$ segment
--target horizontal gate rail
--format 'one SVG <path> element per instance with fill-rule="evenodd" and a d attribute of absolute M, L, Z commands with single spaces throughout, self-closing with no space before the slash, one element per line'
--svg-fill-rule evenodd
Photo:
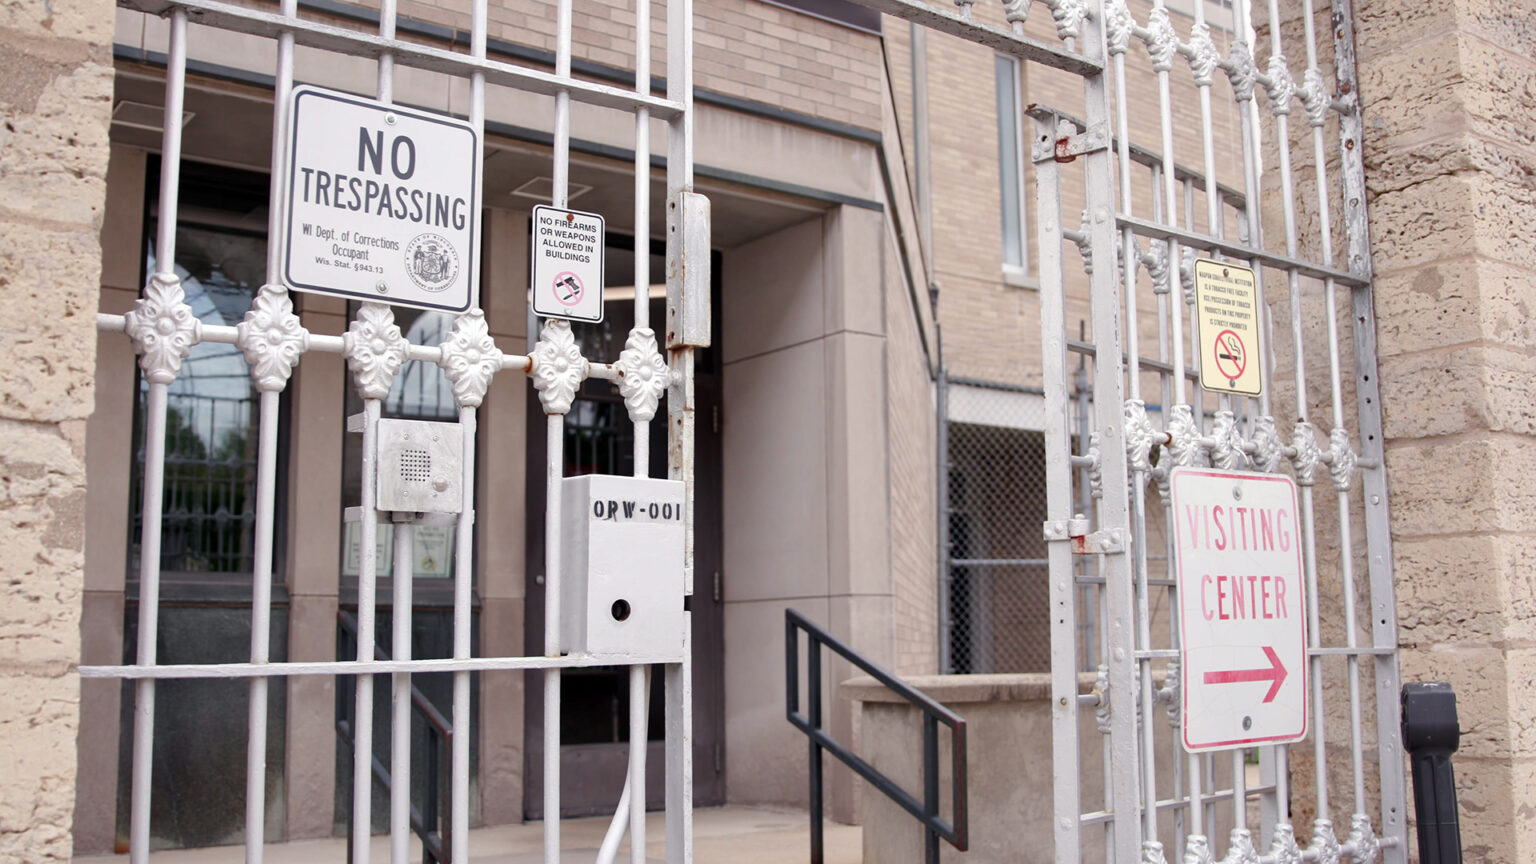
<path fill-rule="evenodd" d="M 683 114 L 683 105 L 670 99 L 571 78 L 507 63 L 316 21 L 302 19 L 214 0 L 120 0 L 119 5 L 154 15 L 164 15 L 176 7 L 195 13 L 199 24 L 271 39 L 288 32 L 297 45 L 353 56 L 367 57 L 392 56 L 396 65 L 461 77 L 477 73 L 484 75 L 486 83 L 501 85 L 544 95 L 568 93 L 578 101 L 607 108 L 629 111 L 645 107 L 657 119 L 674 120 Z"/>
<path fill-rule="evenodd" d="M 919 821 L 924 829 L 926 862 L 938 864 L 940 837 L 962 852 L 968 849 L 968 801 L 966 720 L 899 679 L 794 610 L 786 609 L 786 720 L 809 737 L 810 759 L 811 862 L 817 864 L 823 862 L 823 815 L 822 750 L 831 753 Z M 822 651 L 823 645 L 919 709 L 923 717 L 922 801 L 822 730 Z M 953 821 L 942 820 L 939 813 L 938 725 L 942 723 L 951 730 L 952 790 Z M 806 634 L 807 711 L 800 712 L 799 632 Z"/>

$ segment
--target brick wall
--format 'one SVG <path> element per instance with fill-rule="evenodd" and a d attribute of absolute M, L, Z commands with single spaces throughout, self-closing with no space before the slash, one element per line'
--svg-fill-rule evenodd
<path fill-rule="evenodd" d="M 903 676 L 938 673 L 937 547 L 935 406 L 932 386 L 907 290 L 901 279 L 894 255 L 889 254 L 886 269 L 886 311 L 889 449 L 891 558 L 895 647 L 895 671 Z"/>
<path fill-rule="evenodd" d="M 106 0 L 6 0 L 0 7 L 0 163 L 7 191 L 0 206 L 0 279 L 7 310 L 0 327 L 0 352 L 7 372 L 0 387 L 0 566 L 5 578 L 0 629 L 0 750 L 5 772 L 0 801 L 0 862 L 68 861 L 71 855 L 78 711 L 79 612 L 84 531 L 84 426 L 93 404 L 96 290 L 100 265 L 99 232 L 104 199 L 111 89 L 111 3 Z"/>
<path fill-rule="evenodd" d="M 880 128 L 879 80 L 881 60 L 879 37 L 757 0 L 702 0 L 695 5 L 695 85 L 700 88 L 867 129 Z M 574 3 L 572 23 L 573 56 L 623 70 L 634 69 L 634 2 L 621 0 Z M 557 7 L 551 2 L 497 2 L 490 3 L 488 36 L 544 51 L 554 51 Z M 466 31 L 469 26 L 468 4 L 460 0 L 403 0 L 399 6 L 400 15 Z M 652 74 L 666 75 L 665 2 L 652 2 Z"/>
<path fill-rule="evenodd" d="M 946 361 L 952 376 L 1040 386 L 1038 300 L 1034 290 L 1004 285 L 993 51 L 952 37 L 932 33 L 928 41 L 929 96 L 932 149 L 936 278 L 941 282 L 940 317 L 944 327 Z M 1155 151 L 1162 149 L 1157 80 L 1144 49 L 1135 40 L 1126 60 L 1131 142 Z M 1185 61 L 1178 59 L 1171 76 L 1174 160 L 1181 165 L 1202 172 L 1204 160 L 1198 94 Z M 1225 77 L 1218 72 L 1212 91 L 1214 142 L 1218 178 L 1230 187 L 1241 188 L 1239 124 Z M 1085 115 L 1081 78 L 1035 64 L 1024 64 L 1021 102 L 1055 108 L 1081 118 Z M 1087 319 L 1087 289 L 1077 253 L 1069 248 L 1064 255 L 1070 295 L 1069 323 Z M 1075 229 L 1083 204 L 1080 162 L 1062 167 L 1064 226 Z M 1026 152 L 1025 231 L 1034 275 L 1037 220 L 1033 170 Z M 1150 172 L 1138 167 L 1131 211 L 1144 218 L 1153 217 Z M 1041 11 L 1030 19 L 1026 32 L 1043 41 L 1059 45 L 1050 17 Z M 976 4 L 976 16 L 1004 27 L 1000 5 Z M 898 113 L 910 113 L 910 85 L 897 80 L 898 94 Z M 1193 19 L 1174 12 L 1174 26 L 1185 39 Z M 1194 225 L 1203 229 L 1205 222 L 1203 193 L 1197 193 Z M 1132 0 L 1132 14 L 1145 24 L 1150 4 Z M 1226 53 L 1231 35 L 1217 29 L 1213 34 L 1220 50 Z M 1155 321 L 1147 317 L 1142 324 L 1148 339 L 1155 339 Z M 1143 308 L 1151 307 L 1146 277 L 1142 278 Z M 1034 121 L 1024 118 L 1023 136 L 1031 135 Z M 1185 224 L 1182 200 L 1178 210 L 1180 224 Z"/>

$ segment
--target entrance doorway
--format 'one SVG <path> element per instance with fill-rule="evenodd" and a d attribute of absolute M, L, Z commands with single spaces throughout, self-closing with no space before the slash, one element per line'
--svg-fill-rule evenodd
<path fill-rule="evenodd" d="M 694 805 L 706 806 L 724 803 L 724 752 L 723 609 L 717 588 L 722 559 L 721 487 L 722 453 L 717 419 L 720 399 L 719 255 L 712 264 L 715 346 L 697 352 L 695 377 L 696 413 L 695 472 L 695 592 L 693 596 Z M 561 684 L 561 818 L 613 813 L 622 792 L 628 764 L 629 687 L 627 666 L 565 669 Z M 633 430 L 616 384 L 588 378 L 565 420 L 564 475 L 634 473 Z M 665 321 L 664 243 L 653 243 L 650 256 L 651 286 L 607 288 L 603 323 L 573 326 L 584 357 L 617 357 L 633 325 L 633 290 L 649 291 L 653 329 Z M 544 483 L 527 483 L 525 649 L 530 656 L 543 654 L 544 612 Z M 543 819 L 543 672 L 531 671 L 526 675 L 524 816 L 529 819 Z M 652 677 L 649 713 L 646 798 L 650 809 L 663 810 L 665 778 L 663 684 L 659 668 Z M 605 285 L 622 285 L 634 281 L 633 241 L 610 232 L 605 253 Z M 528 398 L 528 477 L 539 476 L 545 463 L 544 415 L 537 398 Z M 650 432 L 650 477 L 667 477 L 666 409 L 664 400 Z"/>

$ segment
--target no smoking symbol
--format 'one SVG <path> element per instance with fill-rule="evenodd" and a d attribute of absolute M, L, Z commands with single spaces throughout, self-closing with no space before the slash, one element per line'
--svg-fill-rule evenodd
<path fill-rule="evenodd" d="M 1241 378 L 1247 366 L 1247 352 L 1239 335 L 1230 329 L 1221 331 L 1215 341 L 1214 352 L 1217 371 L 1235 385 L 1237 379 Z"/>
<path fill-rule="evenodd" d="M 579 304 L 584 294 L 584 286 L 579 276 L 571 271 L 563 271 L 555 277 L 552 287 L 556 300 L 563 305 L 569 307 Z"/>

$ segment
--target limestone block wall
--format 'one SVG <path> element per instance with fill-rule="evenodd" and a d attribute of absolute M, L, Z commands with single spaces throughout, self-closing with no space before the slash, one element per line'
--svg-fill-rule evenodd
<path fill-rule="evenodd" d="M 111 92 L 111 0 L 8 0 L 0 5 L 0 161 L 5 193 L 0 201 L 0 291 L 6 308 L 0 323 L 0 531 L 0 564 L 4 597 L 0 604 L 0 796 L 0 862 L 66 861 L 70 858 L 79 696 L 80 598 L 83 560 L 85 419 L 92 410 L 96 304 Z"/>
<path fill-rule="evenodd" d="M 1356 9 L 1379 340 L 1404 680 L 1449 680 L 1457 690 L 1463 739 L 1456 760 L 1464 846 L 1468 861 L 1513 862 L 1536 856 L 1536 824 L 1528 817 L 1536 806 L 1536 664 L 1536 583 L 1533 579 L 1536 452 L 1532 447 L 1536 328 L 1531 315 L 1536 248 L 1529 226 L 1536 217 L 1536 34 L 1533 2 L 1363 0 Z"/>

